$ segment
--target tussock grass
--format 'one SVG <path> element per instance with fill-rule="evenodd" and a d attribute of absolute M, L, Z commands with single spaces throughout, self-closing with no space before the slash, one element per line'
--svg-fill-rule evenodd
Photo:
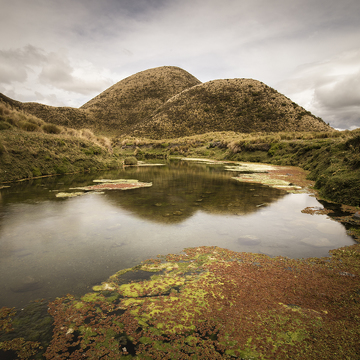
<path fill-rule="evenodd" d="M 43 131 L 49 134 L 60 134 L 62 131 L 62 129 L 58 126 L 54 124 L 44 124 L 42 127 Z"/>
<path fill-rule="evenodd" d="M 111 140 L 107 137 L 94 135 L 93 131 L 89 129 L 80 129 L 78 130 L 57 125 L 52 123 L 48 123 L 43 120 L 16 108 L 11 107 L 8 103 L 0 102 L 0 130 L 21 130 L 29 132 L 35 132 L 51 134 L 61 134 L 68 138 L 74 137 L 91 141 L 92 143 L 105 149 L 110 152 L 112 152 Z"/>
<path fill-rule="evenodd" d="M 124 165 L 137 165 L 137 161 L 136 157 L 126 157 L 124 160 Z"/>

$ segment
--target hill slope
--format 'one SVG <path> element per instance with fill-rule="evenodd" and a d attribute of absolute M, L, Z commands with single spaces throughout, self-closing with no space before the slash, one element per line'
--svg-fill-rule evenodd
<path fill-rule="evenodd" d="M 0 101 L 11 106 L 13 108 L 19 111 L 23 111 L 45 121 L 46 122 L 75 129 L 90 128 L 94 130 L 98 127 L 97 120 L 88 112 L 80 109 L 69 107 L 58 107 L 50 106 L 34 102 L 27 102 L 23 103 L 12 99 L 0 93 Z"/>
<path fill-rule="evenodd" d="M 155 139 L 180 137 L 217 131 L 233 131 L 242 133 L 292 131 L 328 131 L 333 129 L 321 120 L 273 89 L 259 81 L 248 79 L 216 80 L 203 83 L 187 72 L 177 67 L 165 66 L 143 71 L 120 81 L 91 100 L 78 109 L 67 107 L 56 107 L 35 103 L 21 103 L 0 94 L 0 99 L 11 106 L 51 123 L 76 129 L 89 128 L 95 132 L 113 136 L 125 135 L 146 137 Z"/>
<path fill-rule="evenodd" d="M 257 132 L 302 131 L 328 131 L 332 129 L 321 120 L 273 89 L 258 81 L 250 79 L 233 79 L 231 80 L 216 80 L 197 85 L 174 96 L 158 109 L 153 116 L 133 126 L 131 130 L 133 135 L 148 137 L 159 139 L 186 136 L 214 131 L 232 131 L 244 133 Z"/>
<path fill-rule="evenodd" d="M 184 90 L 200 83 L 200 81 L 187 72 L 177 67 L 164 66 L 157 68 L 146 70 L 131 76 L 117 83 L 94 98 L 82 106 L 80 110 L 88 110 L 97 120 L 101 125 L 109 129 L 115 129 L 122 133 L 127 132 L 136 124 L 151 116 L 154 111 L 165 103 L 170 98 Z"/>

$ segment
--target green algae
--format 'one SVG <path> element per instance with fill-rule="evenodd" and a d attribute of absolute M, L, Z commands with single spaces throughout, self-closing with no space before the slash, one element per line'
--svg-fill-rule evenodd
<path fill-rule="evenodd" d="M 122 296 L 127 297 L 131 297 L 152 296 L 167 293 L 173 288 L 178 287 L 184 284 L 185 280 L 179 277 L 173 276 L 174 277 L 157 278 L 149 281 L 138 283 L 124 284 L 119 287 L 119 292 Z"/>

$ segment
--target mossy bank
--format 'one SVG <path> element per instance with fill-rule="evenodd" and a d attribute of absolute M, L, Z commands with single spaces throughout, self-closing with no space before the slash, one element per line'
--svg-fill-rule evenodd
<path fill-rule="evenodd" d="M 6 134 L 0 132 L 0 182 L 7 182 L 49 175 L 60 175 L 68 173 L 97 170 L 113 168 L 121 166 L 121 160 L 117 156 L 112 154 L 106 149 L 88 140 L 52 134 L 7 131 Z"/>
<path fill-rule="evenodd" d="M 354 206 L 360 206 L 360 129 L 351 131 L 305 132 L 257 133 L 245 134 L 230 132 L 213 132 L 205 134 L 173 139 L 153 140 L 130 137 L 123 137 L 114 141 L 119 152 L 123 154 L 134 155 L 139 159 L 146 159 L 164 156 L 181 156 L 222 160 L 269 163 L 276 165 L 297 166 L 305 169 L 308 173 L 308 179 L 314 181 L 314 185 L 321 197 L 328 200 Z"/>

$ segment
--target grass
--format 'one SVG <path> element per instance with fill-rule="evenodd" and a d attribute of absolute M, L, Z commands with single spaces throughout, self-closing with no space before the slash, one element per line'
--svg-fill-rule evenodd
<path fill-rule="evenodd" d="M 217 80 L 197 85 L 185 90 L 171 98 L 159 108 L 152 116 L 134 125 L 131 133 L 156 139 L 177 137 L 195 134 L 203 134 L 214 131 L 234 131 L 244 133 L 258 132 L 301 131 L 327 131 L 332 129 L 321 120 L 273 89 L 258 81 L 249 79 L 232 79 L 230 80 Z"/>
<path fill-rule="evenodd" d="M 98 136 L 88 129 L 77 130 L 62 127 L 59 134 L 44 133 L 43 128 L 47 124 L 35 118 L 25 119 L 33 122 L 38 121 L 39 127 L 34 131 L 26 131 L 15 125 L 18 117 L 24 121 L 23 114 L 18 114 L 14 109 L 15 119 L 6 121 L 12 128 L 0 131 L 0 182 L 9 181 L 38 176 L 80 171 L 86 171 L 92 168 L 104 168 L 121 166 L 125 158 L 134 158 L 138 160 L 154 159 L 158 158 L 165 159 L 173 156 L 206 157 L 222 160 L 260 162 L 273 164 L 298 166 L 308 171 L 308 177 L 315 182 L 315 187 L 323 198 L 337 202 L 356 206 L 360 206 L 360 155 L 359 150 L 360 130 L 347 131 L 305 132 L 252 133 L 248 134 L 222 131 L 184 137 L 155 140 L 141 137 L 127 136 L 112 138 Z M 11 119 L 10 113 L 2 106 L 2 115 Z M 65 164 L 61 161 L 64 156 L 71 160 Z"/>
<path fill-rule="evenodd" d="M 137 161 L 136 157 L 126 157 L 124 160 L 124 165 L 133 165 L 131 166 L 137 165 L 138 161 Z"/>
<path fill-rule="evenodd" d="M 34 116 L 0 102 L 0 182 L 4 182 L 49 175 L 61 174 L 98 169 L 112 168 L 121 166 L 122 160 L 113 155 L 111 142 L 107 137 L 97 136 L 89 129 L 75 130 L 46 122 Z"/>

